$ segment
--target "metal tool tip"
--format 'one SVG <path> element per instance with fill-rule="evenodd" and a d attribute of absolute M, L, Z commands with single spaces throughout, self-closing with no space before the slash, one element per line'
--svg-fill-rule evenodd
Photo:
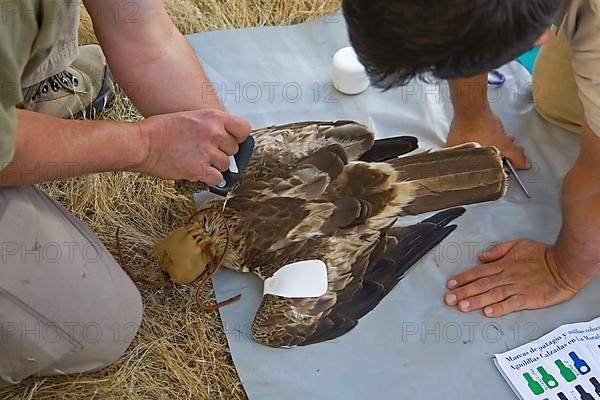
<path fill-rule="evenodd" d="M 502 157 L 504 163 L 508 169 L 510 174 L 514 177 L 517 183 L 526 196 L 527 198 L 531 199 L 532 197 L 530 193 L 526 187 L 524 183 L 518 174 L 512 163 L 508 158 L 504 157 Z"/>

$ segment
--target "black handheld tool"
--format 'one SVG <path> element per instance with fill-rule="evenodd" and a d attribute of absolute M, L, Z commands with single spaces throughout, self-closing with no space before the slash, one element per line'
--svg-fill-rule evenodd
<path fill-rule="evenodd" d="M 229 170 L 223 173 L 224 181 L 220 184 L 209 187 L 210 192 L 222 196 L 226 196 L 232 190 L 234 186 L 239 180 L 243 172 L 248 165 L 252 156 L 255 146 L 255 142 L 254 138 L 250 136 L 241 144 L 240 144 L 238 153 L 234 156 L 230 156 L 230 166 Z"/>

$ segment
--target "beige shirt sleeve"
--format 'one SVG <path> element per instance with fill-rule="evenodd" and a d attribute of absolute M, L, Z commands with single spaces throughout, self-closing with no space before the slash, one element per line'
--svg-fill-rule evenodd
<path fill-rule="evenodd" d="M 600 0 L 571 0 L 564 25 L 564 30 L 571 47 L 573 69 L 579 92 L 579 96 L 583 105 L 586 121 L 594 132 L 600 136 Z"/>
<path fill-rule="evenodd" d="M 21 77 L 30 57 L 30 53 L 39 29 L 37 18 L 30 11 L 40 6 L 36 0 L 22 1 L 0 0 L 0 7 L 2 20 L 0 24 L 0 171 L 12 160 L 17 129 L 16 105 L 22 101 L 21 82 Z"/>
<path fill-rule="evenodd" d="M 23 66 L 19 65 L 18 61 L 14 54 L 13 43 L 14 36 L 10 29 L 10 24 L 0 24 L 0 88 L 1 92 L 0 103 L 0 170 L 4 168 L 8 162 L 12 159 L 14 148 L 14 143 L 17 127 L 15 106 L 20 100 L 20 78 Z"/>

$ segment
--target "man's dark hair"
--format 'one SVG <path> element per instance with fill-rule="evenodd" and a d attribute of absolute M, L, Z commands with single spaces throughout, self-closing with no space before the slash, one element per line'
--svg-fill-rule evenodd
<path fill-rule="evenodd" d="M 375 85 L 387 89 L 405 84 L 414 77 L 424 78 L 429 75 L 442 79 L 451 79 L 471 77 L 508 63 L 532 48 L 545 29 L 549 28 L 560 11 L 563 0 L 343 0 L 343 8 L 348 26 L 351 41 Z"/>

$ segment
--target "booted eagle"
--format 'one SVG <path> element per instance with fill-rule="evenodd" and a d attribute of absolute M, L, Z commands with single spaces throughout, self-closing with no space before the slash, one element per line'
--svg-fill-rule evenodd
<path fill-rule="evenodd" d="M 265 295 L 255 317 L 252 332 L 255 340 L 271 347 L 302 346 L 331 340 L 348 332 L 391 291 L 414 264 L 456 228 L 451 222 L 466 211 L 452 207 L 500 199 L 506 191 L 506 176 L 499 151 L 494 147 L 483 148 L 475 144 L 399 157 L 418 148 L 417 140 L 409 136 L 375 141 L 372 132 L 360 124 L 344 121 L 340 122 L 307 122 L 267 128 L 253 132 L 256 147 L 249 165 L 231 194 L 224 212 L 202 213 L 156 248 L 162 266 L 176 283 L 190 283 L 208 270 L 214 271 L 217 263 L 236 271 L 253 273 L 263 280 L 270 278 L 283 266 L 306 260 L 321 260 L 326 264 L 327 290 L 321 297 L 293 298 Z M 395 227 L 398 217 L 438 210 L 446 210 L 413 226 Z M 189 193 L 204 189 L 196 183 L 179 185 Z M 215 199 L 205 206 L 220 210 L 223 200 Z"/>

